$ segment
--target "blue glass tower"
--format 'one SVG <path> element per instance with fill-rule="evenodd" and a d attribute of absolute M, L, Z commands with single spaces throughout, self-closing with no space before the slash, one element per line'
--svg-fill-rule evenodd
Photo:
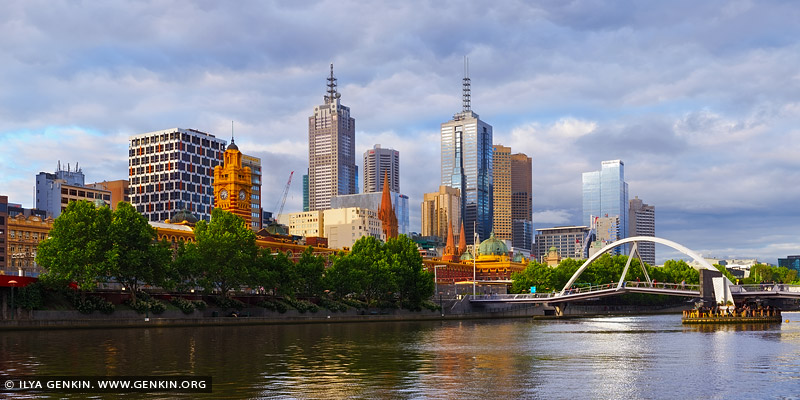
<path fill-rule="evenodd" d="M 476 229 L 480 241 L 489 238 L 492 228 L 493 219 L 492 210 L 493 160 L 493 137 L 492 126 L 481 120 L 470 108 L 470 80 L 466 75 L 464 79 L 463 109 L 461 113 L 455 114 L 452 120 L 441 125 L 441 185 L 459 189 L 461 194 L 461 210 L 467 243 L 471 243 Z"/>
<path fill-rule="evenodd" d="M 582 174 L 583 197 L 583 224 L 591 227 L 593 217 L 610 217 L 619 216 L 617 238 L 621 239 L 628 237 L 628 217 L 629 211 L 628 186 L 624 179 L 624 163 L 620 160 L 602 161 L 600 171 L 587 172 Z"/>

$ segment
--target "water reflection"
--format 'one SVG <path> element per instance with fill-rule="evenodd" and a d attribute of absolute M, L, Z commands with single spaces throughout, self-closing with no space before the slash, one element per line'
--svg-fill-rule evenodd
<path fill-rule="evenodd" d="M 774 326 L 682 326 L 678 315 L 536 321 L 523 319 L 509 320 L 226 327 L 7 332 L 0 336 L 0 373 L 7 375 L 156 375 L 183 374 L 213 376 L 213 394 L 163 394 L 162 398 L 451 398 L 455 397 L 538 398 L 756 398 L 792 395 L 800 377 L 800 317 L 786 313 L 791 323 Z"/>

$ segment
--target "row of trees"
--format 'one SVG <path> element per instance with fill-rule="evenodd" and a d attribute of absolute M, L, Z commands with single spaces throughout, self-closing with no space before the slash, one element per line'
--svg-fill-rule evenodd
<path fill-rule="evenodd" d="M 533 260 L 526 269 L 520 272 L 512 274 L 512 293 L 524 293 L 529 291 L 532 286 L 537 287 L 537 291 L 554 291 L 561 290 L 585 260 L 568 259 L 563 259 L 557 267 L 553 268 Z M 606 253 L 590 265 L 581 276 L 577 285 L 594 285 L 605 284 L 618 282 L 629 256 L 621 255 L 612 256 Z M 651 279 L 661 282 L 696 284 L 699 282 L 699 272 L 684 261 L 667 260 L 663 267 L 655 267 L 645 264 L 646 268 Z M 797 271 L 782 267 L 775 267 L 761 264 L 757 264 L 750 268 L 750 277 L 738 281 L 744 284 L 753 284 L 763 282 L 779 282 L 800 284 Z M 634 257 L 625 278 L 625 281 L 646 280 L 640 266 L 640 261 Z M 735 284 L 737 280 L 728 270 L 721 266 L 713 265 Z"/>
<path fill-rule="evenodd" d="M 156 230 L 128 203 L 120 203 L 114 212 L 107 207 L 95 208 L 90 202 L 72 202 L 55 221 L 49 239 L 40 243 L 36 261 L 48 270 L 42 279 L 53 282 L 75 282 L 83 290 L 94 288 L 98 282 L 116 282 L 129 289 L 134 296 L 143 284 L 182 291 L 195 288 L 216 291 L 225 296 L 234 291 L 245 288 L 284 297 L 355 297 L 368 301 L 400 301 L 405 307 L 416 308 L 434 292 L 433 276 L 423 269 L 422 259 L 414 243 L 405 235 L 383 242 L 371 237 L 365 237 L 356 242 L 350 252 L 332 256 L 331 266 L 326 269 L 324 259 L 313 254 L 310 247 L 303 252 L 298 262 L 292 262 L 286 254 L 258 248 L 255 235 L 238 216 L 219 209 L 213 209 L 211 222 L 199 221 L 195 227 L 195 242 L 182 244 L 174 252 L 167 241 L 156 242 Z"/>
<path fill-rule="evenodd" d="M 553 268 L 533 260 L 526 269 L 520 272 L 512 274 L 512 292 L 517 293 L 524 293 L 529 291 L 532 286 L 537 287 L 537 291 L 547 292 L 561 290 L 585 261 L 567 258 L 563 260 L 557 267 Z M 622 255 L 612 256 L 606 253 L 589 265 L 581 276 L 577 285 L 598 285 L 618 282 L 628 260 L 628 256 Z M 695 284 L 699 282 L 699 272 L 683 261 L 668 260 L 663 267 L 652 267 L 646 264 L 645 266 L 651 279 L 661 282 L 683 282 Z M 626 281 L 645 280 L 645 276 L 641 269 L 639 259 L 633 259 L 625 278 Z"/>

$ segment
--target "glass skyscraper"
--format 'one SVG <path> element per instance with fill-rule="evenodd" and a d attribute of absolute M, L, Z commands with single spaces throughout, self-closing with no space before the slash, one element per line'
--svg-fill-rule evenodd
<path fill-rule="evenodd" d="M 470 109 L 470 86 L 469 77 L 464 77 L 464 106 L 462 112 L 455 114 L 452 120 L 441 125 L 441 185 L 459 189 L 461 194 L 462 217 L 468 244 L 472 242 L 474 235 L 473 226 L 477 231 L 480 241 L 488 238 L 492 230 L 493 219 L 492 210 L 493 162 L 493 139 L 492 126 L 479 119 L 478 115 Z"/>
<path fill-rule="evenodd" d="M 620 160 L 602 161 L 600 171 L 587 172 L 582 174 L 583 199 L 583 225 L 592 226 L 592 217 L 619 217 L 618 231 L 616 237 L 620 239 L 628 237 L 628 219 L 629 213 L 628 186 L 624 179 L 624 163 Z"/>

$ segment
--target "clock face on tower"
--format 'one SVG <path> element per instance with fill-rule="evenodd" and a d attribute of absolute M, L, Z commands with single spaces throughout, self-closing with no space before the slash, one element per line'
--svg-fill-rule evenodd
<path fill-rule="evenodd" d="M 238 196 L 240 200 L 244 200 L 246 196 L 246 192 L 242 189 L 241 191 L 240 189 Z"/>
<path fill-rule="evenodd" d="M 220 191 L 220 197 L 222 200 L 226 200 L 228 198 L 228 194 L 227 190 L 224 189 Z"/>

